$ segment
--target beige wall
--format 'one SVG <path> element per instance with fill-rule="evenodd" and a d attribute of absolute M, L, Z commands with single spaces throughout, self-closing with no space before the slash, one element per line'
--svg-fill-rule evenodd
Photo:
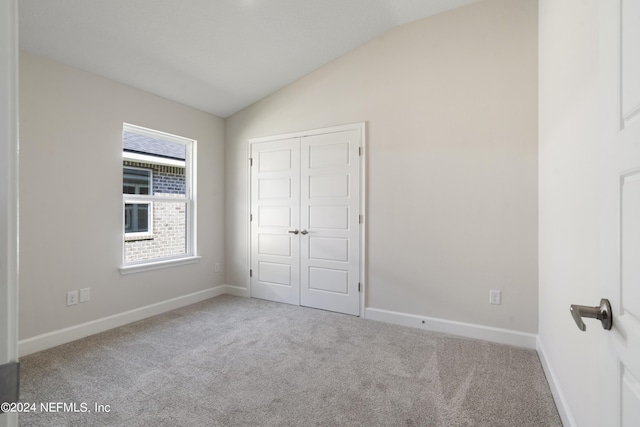
<path fill-rule="evenodd" d="M 487 0 L 397 28 L 349 53 L 226 120 L 226 222 L 227 284 L 246 287 L 248 267 L 247 250 L 247 138 L 363 121 L 367 121 L 368 214 L 367 307 L 377 308 L 526 332 L 537 331 L 537 1 L 526 0 Z M 497 306 L 488 304 L 489 289 L 503 290 L 503 305 Z"/>
<path fill-rule="evenodd" d="M 560 390 L 556 395 L 566 425 L 589 426 L 598 425 L 601 396 L 597 386 L 599 337 L 596 325 L 588 325 L 590 333 L 580 333 L 569 313 L 570 304 L 595 305 L 600 299 L 599 267 L 598 202 L 599 170 L 598 139 L 600 117 L 598 111 L 598 1 L 573 0 L 569 1 L 541 0 L 539 8 L 539 194 L 539 306 L 539 346 L 552 371 L 550 379 Z"/>
<path fill-rule="evenodd" d="M 24 339 L 206 289 L 223 283 L 223 273 L 214 273 L 214 262 L 224 262 L 223 234 L 224 122 L 220 118 L 182 105 L 46 59 L 21 52 L 20 65 L 20 338 Z M 202 260 L 196 264 L 122 276 L 119 272 L 122 254 L 122 122 L 130 123 L 196 139 L 198 143 L 198 247 Z M 66 307 L 66 291 L 91 287 L 91 302 Z"/>

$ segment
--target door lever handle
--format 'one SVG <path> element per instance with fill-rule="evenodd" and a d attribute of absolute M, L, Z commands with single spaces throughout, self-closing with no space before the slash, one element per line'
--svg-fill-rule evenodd
<path fill-rule="evenodd" d="M 579 329 L 586 332 L 586 326 L 581 318 L 594 318 L 600 320 L 604 329 L 607 330 L 611 330 L 612 326 L 612 316 L 610 303 L 608 299 L 601 299 L 600 305 L 595 307 L 576 305 L 571 305 L 570 310 L 571 314 Z"/>
<path fill-rule="evenodd" d="M 308 233 L 308 231 L 303 229 L 300 233 L 303 235 L 307 235 Z"/>
<path fill-rule="evenodd" d="M 299 234 L 299 230 L 297 229 L 293 230 L 289 230 L 288 233 L 295 234 L 295 235 Z"/>

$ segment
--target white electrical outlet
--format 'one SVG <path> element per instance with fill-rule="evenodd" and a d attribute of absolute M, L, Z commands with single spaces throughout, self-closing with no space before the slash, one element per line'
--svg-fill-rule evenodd
<path fill-rule="evenodd" d="M 84 289 L 80 289 L 80 298 L 79 302 L 81 303 L 88 302 L 90 299 L 90 288 L 82 288 Z"/>
<path fill-rule="evenodd" d="M 67 292 L 67 306 L 76 305 L 78 302 L 78 292 L 76 289 L 75 291 L 71 291 Z"/>
<path fill-rule="evenodd" d="M 490 290 L 490 298 L 489 300 L 490 304 L 500 305 L 501 303 L 501 291 L 495 290 Z"/>
<path fill-rule="evenodd" d="M 220 263 L 215 263 L 214 268 L 214 272 L 220 272 Z"/>

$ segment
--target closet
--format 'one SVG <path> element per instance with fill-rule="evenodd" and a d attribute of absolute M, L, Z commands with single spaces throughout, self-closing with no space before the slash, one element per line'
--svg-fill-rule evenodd
<path fill-rule="evenodd" d="M 364 124 L 347 126 L 250 140 L 250 248 L 250 281 L 252 297 L 328 310 L 360 316 L 361 271 L 363 226 L 361 176 L 363 160 Z"/>

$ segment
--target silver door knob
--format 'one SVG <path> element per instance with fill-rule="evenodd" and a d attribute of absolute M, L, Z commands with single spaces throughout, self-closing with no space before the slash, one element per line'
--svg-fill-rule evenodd
<path fill-rule="evenodd" d="M 307 235 L 308 233 L 308 231 L 303 229 L 301 232 L 302 235 Z"/>
<path fill-rule="evenodd" d="M 612 312 L 610 303 L 608 299 L 601 299 L 600 305 L 595 307 L 576 305 L 571 305 L 570 310 L 571 314 L 579 329 L 586 332 L 586 326 L 581 318 L 594 318 L 600 320 L 604 329 L 607 330 L 611 330 L 612 326 Z"/>
<path fill-rule="evenodd" d="M 288 233 L 295 234 L 295 235 L 299 234 L 299 230 L 297 229 L 293 230 L 289 230 Z"/>

